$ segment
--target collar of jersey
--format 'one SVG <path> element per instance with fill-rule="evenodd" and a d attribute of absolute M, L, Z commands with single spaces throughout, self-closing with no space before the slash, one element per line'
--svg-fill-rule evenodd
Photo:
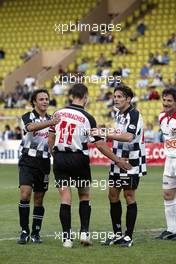
<path fill-rule="evenodd" d="M 80 105 L 72 104 L 69 106 L 74 107 L 84 109 L 84 107 Z"/>
<path fill-rule="evenodd" d="M 133 107 L 134 106 L 130 105 L 123 114 L 124 115 L 126 115 Z"/>
<path fill-rule="evenodd" d="M 174 119 L 176 119 L 176 112 L 171 116 L 170 117 L 166 111 L 164 117 L 166 117 L 170 120 L 169 121 L 173 118 Z"/>
<path fill-rule="evenodd" d="M 32 111 L 36 117 L 40 118 L 40 116 L 38 112 L 34 109 Z M 47 113 L 46 112 L 45 116 L 47 119 L 49 117 Z"/>

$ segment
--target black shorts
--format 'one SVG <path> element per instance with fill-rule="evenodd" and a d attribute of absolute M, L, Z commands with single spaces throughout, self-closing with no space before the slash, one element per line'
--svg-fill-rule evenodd
<path fill-rule="evenodd" d="M 74 152 L 55 152 L 54 155 L 53 171 L 55 176 L 55 185 L 58 189 L 64 186 L 69 186 L 73 187 L 82 188 L 89 187 L 91 183 L 91 174 L 89 162 L 89 157 L 81 153 Z"/>
<path fill-rule="evenodd" d="M 139 183 L 139 179 L 141 179 L 137 176 L 127 176 L 113 175 L 109 175 L 109 179 L 108 186 L 111 187 L 116 187 L 118 189 L 129 190 L 133 190 L 137 189 Z"/>
<path fill-rule="evenodd" d="M 42 159 L 26 156 L 21 156 L 19 162 L 19 186 L 24 185 L 28 185 L 32 187 L 34 192 L 46 192 L 48 189 L 49 182 L 50 164 L 50 159 Z"/>

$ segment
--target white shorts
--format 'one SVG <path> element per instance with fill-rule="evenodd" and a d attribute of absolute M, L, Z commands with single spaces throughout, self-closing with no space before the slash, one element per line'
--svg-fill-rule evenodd
<path fill-rule="evenodd" d="M 171 189 L 176 188 L 176 158 L 174 158 L 166 157 L 165 165 L 164 169 L 163 178 L 163 189 Z"/>

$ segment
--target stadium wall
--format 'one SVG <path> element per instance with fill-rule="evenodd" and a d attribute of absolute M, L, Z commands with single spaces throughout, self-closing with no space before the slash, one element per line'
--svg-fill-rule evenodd
<path fill-rule="evenodd" d="M 99 5 L 94 8 L 85 18 L 80 21 L 81 24 L 96 24 L 101 25 L 99 24 L 111 23 L 109 14 L 120 14 L 114 19 L 114 23 L 115 23 L 119 22 L 127 17 L 127 16 L 132 14 L 141 4 L 142 0 L 122 0 L 124 1 L 118 0 L 102 0 Z M 87 43 L 89 39 L 89 33 L 91 32 L 85 31 L 84 31 L 80 33 L 80 39 L 82 43 Z"/>
<path fill-rule="evenodd" d="M 38 81 L 39 86 L 43 85 L 44 81 L 50 78 L 55 74 L 56 74 L 58 69 L 58 65 L 60 64 L 64 67 L 66 66 L 73 61 L 76 55 L 76 51 L 72 49 L 71 50 L 49 51 L 44 51 L 40 52 L 35 55 L 28 61 L 18 68 L 11 74 L 10 74 L 4 79 L 4 83 L 5 91 L 9 92 L 13 90 L 15 86 L 17 81 L 23 83 L 26 76 L 30 75 L 37 79 Z M 46 67 L 50 67 L 52 68 L 48 70 Z"/>
<path fill-rule="evenodd" d="M 108 0 L 108 12 L 111 14 L 121 14 L 135 3 L 137 2 L 141 2 L 142 1 L 130 0 L 114 0 L 116 1 L 112 0 Z"/>
<path fill-rule="evenodd" d="M 123 1 L 119 1 L 120 3 L 119 2 L 119 7 L 115 6 L 114 9 L 119 15 L 114 18 L 114 23 L 116 23 L 116 24 L 124 20 L 129 16 L 132 15 L 135 10 L 139 8 L 142 2 L 141 0 L 126 0 L 125 2 Z M 116 2 L 117 1 L 113 2 L 116 3 Z M 121 6 L 120 4 L 121 2 Z"/>
<path fill-rule="evenodd" d="M 59 51 L 59 53 L 58 55 L 58 51 L 52 52 L 54 51 L 47 51 L 43 53 L 42 58 L 42 63 L 43 67 L 52 66 L 51 69 L 42 71 L 37 75 L 38 85 L 41 86 L 43 85 L 46 80 L 53 78 L 54 75 L 57 75 L 58 69 L 59 64 L 61 64 L 63 68 L 66 68 L 68 64 L 72 63 L 75 60 L 76 56 L 76 51 L 75 49 L 71 49 L 69 50 L 65 50 Z"/>
<path fill-rule="evenodd" d="M 98 25 L 102 24 L 109 23 L 108 10 L 108 4 L 107 0 L 102 0 L 99 5 L 94 8 L 85 18 L 80 21 L 81 24 L 98 24 Z M 87 43 L 89 39 L 89 36 L 90 32 L 88 31 L 83 31 L 81 32 L 80 33 L 80 39 L 82 43 Z"/>

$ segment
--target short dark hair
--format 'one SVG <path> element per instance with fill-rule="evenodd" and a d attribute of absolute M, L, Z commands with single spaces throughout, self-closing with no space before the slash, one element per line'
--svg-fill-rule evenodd
<path fill-rule="evenodd" d="M 87 93 L 88 95 L 88 88 L 83 84 L 78 83 L 80 84 L 75 84 L 71 89 L 71 94 L 74 100 L 74 98 L 77 98 L 82 99 Z"/>
<path fill-rule="evenodd" d="M 131 97 L 131 100 L 134 96 L 134 94 L 132 90 L 132 89 L 125 85 L 121 85 L 117 86 L 114 90 L 114 94 L 116 91 L 121 91 L 125 97 Z"/>
<path fill-rule="evenodd" d="M 175 102 L 176 102 L 176 89 L 170 88 L 171 89 L 167 89 L 163 90 L 162 95 L 162 99 L 164 96 L 171 95 L 172 96 Z"/>
<path fill-rule="evenodd" d="M 34 101 L 36 101 L 37 95 L 40 93 L 46 93 L 50 99 L 50 96 L 48 90 L 44 89 L 46 88 L 40 88 L 42 89 L 38 89 L 33 92 L 31 96 L 30 102 L 33 108 L 34 106 Z"/>

